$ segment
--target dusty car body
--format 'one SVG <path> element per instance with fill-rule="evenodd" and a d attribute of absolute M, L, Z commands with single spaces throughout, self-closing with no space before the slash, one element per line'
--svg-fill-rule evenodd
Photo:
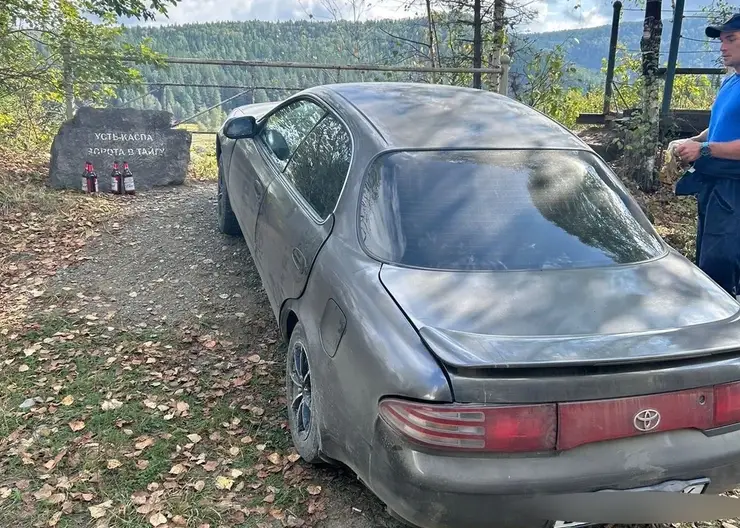
<path fill-rule="evenodd" d="M 424 528 L 546 525 L 556 523 L 508 507 L 510 496 L 669 487 L 683 493 L 718 493 L 740 483 L 740 305 L 686 259 L 663 242 L 613 172 L 586 144 L 560 125 L 507 97 L 471 89 L 417 84 L 369 83 L 318 86 L 278 103 L 242 107 L 230 114 L 218 135 L 220 228 L 227 233 L 244 236 L 289 349 L 286 358 L 286 386 L 291 433 L 298 451 L 308 462 L 337 461 L 347 465 L 400 519 Z"/>

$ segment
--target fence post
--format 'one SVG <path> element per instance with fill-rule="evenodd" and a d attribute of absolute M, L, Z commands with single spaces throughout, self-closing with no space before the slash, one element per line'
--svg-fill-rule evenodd
<path fill-rule="evenodd" d="M 613 87 L 615 63 L 619 32 L 620 16 L 622 5 L 621 1 L 618 0 L 613 3 L 613 16 L 607 70 L 604 96 L 603 113 L 606 117 L 610 112 L 611 99 L 613 94 Z"/>
<path fill-rule="evenodd" d="M 511 57 L 507 54 L 502 54 L 500 61 L 501 68 L 501 72 L 498 90 L 500 94 L 508 96 L 509 82 L 509 74 L 511 62 Z"/>

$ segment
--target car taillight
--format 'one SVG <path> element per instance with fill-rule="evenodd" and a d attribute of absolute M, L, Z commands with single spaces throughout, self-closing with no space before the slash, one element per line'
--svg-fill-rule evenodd
<path fill-rule="evenodd" d="M 732 383 L 730 384 L 719 385 L 714 387 L 714 426 L 719 427 L 740 422 L 740 383 Z"/>
<path fill-rule="evenodd" d="M 556 405 L 523 405 L 483 406 L 463 404 L 449 404 L 429 405 L 393 399 L 388 399 L 380 403 L 380 415 L 388 424 L 408 438 L 418 443 L 432 447 L 466 451 L 509 452 L 529 452 L 555 449 L 557 425 Z"/>

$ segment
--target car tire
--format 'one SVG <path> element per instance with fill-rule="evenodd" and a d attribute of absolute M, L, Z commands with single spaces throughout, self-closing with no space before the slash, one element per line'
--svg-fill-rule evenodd
<path fill-rule="evenodd" d="M 320 446 L 320 439 L 318 427 L 319 422 L 315 402 L 312 396 L 312 385 L 313 381 L 310 363 L 309 345 L 303 325 L 299 321 L 292 332 L 286 355 L 286 395 L 289 427 L 293 443 L 298 453 L 305 462 L 312 464 L 321 464 L 326 461 L 322 456 Z"/>
<path fill-rule="evenodd" d="M 225 234 L 232 236 L 241 236 L 242 234 L 238 221 L 231 207 L 228 191 L 226 187 L 223 171 L 223 165 L 219 158 L 218 167 L 218 183 L 217 206 L 218 226 L 220 231 Z"/>

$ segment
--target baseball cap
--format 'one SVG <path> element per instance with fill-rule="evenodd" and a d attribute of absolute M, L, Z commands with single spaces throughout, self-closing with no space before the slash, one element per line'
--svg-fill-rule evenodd
<path fill-rule="evenodd" d="M 729 32 L 740 31 L 740 13 L 736 13 L 738 14 L 733 15 L 730 19 L 723 24 L 718 26 L 710 26 L 706 28 L 705 32 L 707 37 L 712 38 L 718 38 L 722 32 Z"/>

